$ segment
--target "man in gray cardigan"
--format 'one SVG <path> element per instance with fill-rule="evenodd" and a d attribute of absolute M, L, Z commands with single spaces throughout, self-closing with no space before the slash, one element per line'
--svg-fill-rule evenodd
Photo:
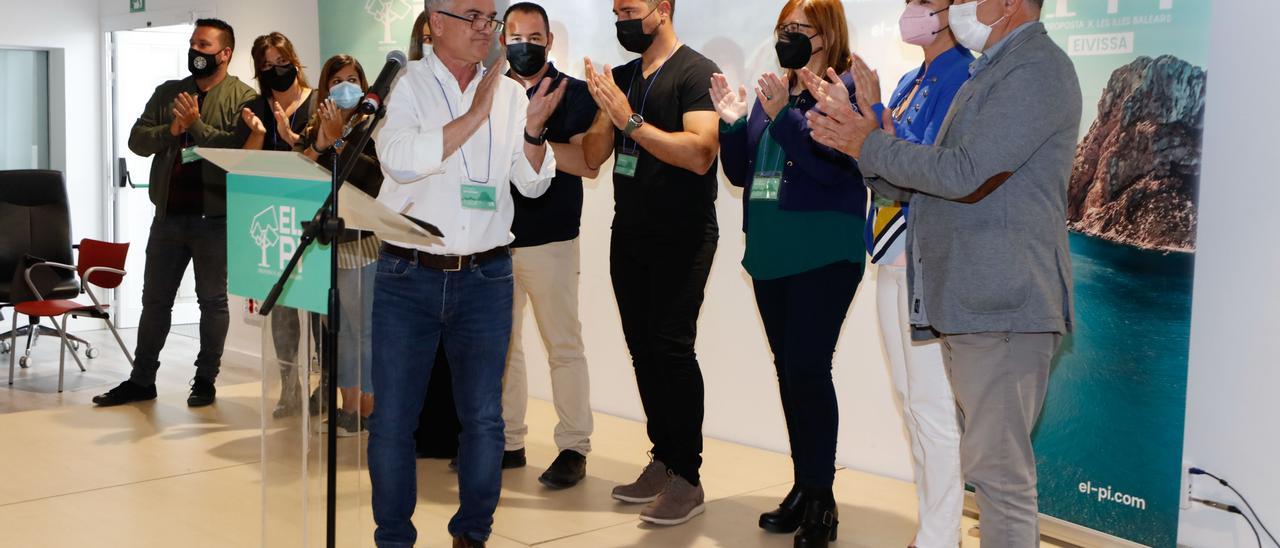
<path fill-rule="evenodd" d="M 909 201 L 908 242 L 911 320 L 923 336 L 941 335 L 950 379 L 963 416 L 962 465 L 966 481 L 975 487 L 980 511 L 983 546 L 1026 548 L 1039 545 L 1035 460 L 1030 435 L 1042 408 L 1051 361 L 1064 335 L 1072 329 L 1072 277 L 1066 225 L 1066 195 L 1081 118 L 1081 91 L 1071 60 L 1048 36 L 1039 19 L 1042 0 L 957 0 L 950 10 L 950 23 L 962 43 L 985 54 L 971 66 L 972 79 L 958 92 L 934 146 L 916 145 L 893 137 L 891 119 L 870 114 L 878 109 L 861 99 L 859 113 L 832 96 L 810 120 L 815 140 L 851 154 L 876 191 L 888 198 Z M 854 70 L 859 90 L 879 84 L 860 59 Z"/>

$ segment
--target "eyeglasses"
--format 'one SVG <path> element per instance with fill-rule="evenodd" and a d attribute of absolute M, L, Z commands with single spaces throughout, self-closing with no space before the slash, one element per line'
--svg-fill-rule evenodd
<path fill-rule="evenodd" d="M 437 11 L 441 14 L 459 20 L 470 22 L 472 31 L 480 32 L 485 31 L 500 32 L 504 26 L 504 22 L 495 18 L 483 17 L 479 15 L 474 15 L 470 17 L 466 17 L 444 11 Z"/>
<path fill-rule="evenodd" d="M 816 27 L 812 25 L 796 22 L 795 22 L 778 25 L 775 30 L 779 33 L 797 33 L 806 34 L 805 30 L 816 30 Z"/>

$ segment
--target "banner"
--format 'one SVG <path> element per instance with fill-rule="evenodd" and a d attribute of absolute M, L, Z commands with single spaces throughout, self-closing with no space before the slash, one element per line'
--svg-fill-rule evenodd
<path fill-rule="evenodd" d="M 1042 18 L 1054 40 L 1073 58 L 1084 96 L 1082 131 L 1070 185 L 1068 214 L 1076 293 L 1076 332 L 1065 341 L 1053 370 L 1044 412 L 1035 435 L 1041 512 L 1131 541 L 1162 548 L 1175 546 L 1179 511 L 1198 193 L 1211 4 L 1206 0 L 1046 0 Z"/>
<path fill-rule="evenodd" d="M 1200 158 L 1209 34 L 1209 0 L 1044 0 L 1043 20 L 1054 40 L 1071 56 L 1079 75 L 1085 105 L 1078 153 L 1071 180 L 1069 217 L 1076 292 L 1076 333 L 1066 339 L 1054 367 L 1043 416 L 1035 434 L 1041 511 L 1047 515 L 1142 544 L 1173 548 L 1177 529 Z M 763 71 L 778 70 L 772 32 L 781 0 L 703 0 L 680 3 L 676 13 L 682 40 L 715 61 L 732 82 L 749 83 Z M 322 54 L 355 54 L 369 71 L 381 65 L 387 51 L 407 48 L 411 26 L 422 4 L 415 0 L 319 0 Z M 599 64 L 618 64 L 635 57 L 618 47 L 610 6 L 597 0 L 545 0 L 556 39 L 549 56 L 566 72 L 580 77 L 584 55 Z M 901 75 L 921 64 L 920 48 L 902 43 L 897 34 L 903 0 L 844 0 L 854 50 L 880 72 L 886 95 Z M 510 2 L 498 0 L 496 6 L 500 14 Z"/>
<path fill-rule="evenodd" d="M 318 0 L 321 43 L 320 47 L 322 62 L 337 54 L 348 54 L 356 57 L 370 78 L 374 78 L 383 65 L 388 52 L 398 49 L 407 53 L 412 26 L 424 6 L 423 0 Z"/>

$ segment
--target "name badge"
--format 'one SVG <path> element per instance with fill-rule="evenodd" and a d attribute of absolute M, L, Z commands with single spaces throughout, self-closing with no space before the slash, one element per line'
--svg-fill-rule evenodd
<path fill-rule="evenodd" d="M 188 164 L 202 159 L 194 150 L 195 147 L 188 147 L 181 150 L 181 164 Z"/>
<path fill-rule="evenodd" d="M 884 208 L 895 207 L 899 205 L 896 201 L 881 197 L 877 194 L 873 193 L 873 202 L 876 208 Z"/>
<path fill-rule="evenodd" d="M 752 201 L 777 201 L 778 197 L 781 180 L 781 173 L 756 173 L 753 179 L 749 199 Z"/>
<path fill-rule="evenodd" d="M 638 156 L 633 154 L 619 153 L 615 163 L 615 174 L 630 177 L 634 177 L 637 169 L 638 161 Z"/>
<path fill-rule="evenodd" d="M 497 189 L 493 186 L 487 185 L 463 184 L 461 188 L 461 204 L 463 208 L 468 209 L 486 211 L 496 211 Z"/>

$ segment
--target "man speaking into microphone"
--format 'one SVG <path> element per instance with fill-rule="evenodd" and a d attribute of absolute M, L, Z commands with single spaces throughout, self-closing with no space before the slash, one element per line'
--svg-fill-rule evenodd
<path fill-rule="evenodd" d="M 531 97 L 498 66 L 485 70 L 481 65 L 502 26 L 493 0 L 426 0 L 434 42 L 433 52 L 407 69 L 387 102 L 388 116 L 377 139 L 377 152 L 387 176 L 378 198 L 386 207 L 441 228 L 444 243 L 426 247 L 388 240 L 383 246 L 377 269 L 373 315 L 373 386 L 379 402 L 371 418 L 368 454 L 377 547 L 410 547 L 418 536 L 411 520 L 417 501 L 414 433 L 441 336 L 453 371 L 453 389 L 462 430 L 458 459 L 460 508 L 448 525 L 456 547 L 483 546 L 489 537 L 500 492 L 504 434 L 501 405 L 503 375 L 512 322 L 513 274 L 509 246 L 513 213 L 512 188 L 528 198 L 543 195 L 555 175 L 555 158 L 545 142 L 545 124 L 565 93 L 546 80 Z"/>

